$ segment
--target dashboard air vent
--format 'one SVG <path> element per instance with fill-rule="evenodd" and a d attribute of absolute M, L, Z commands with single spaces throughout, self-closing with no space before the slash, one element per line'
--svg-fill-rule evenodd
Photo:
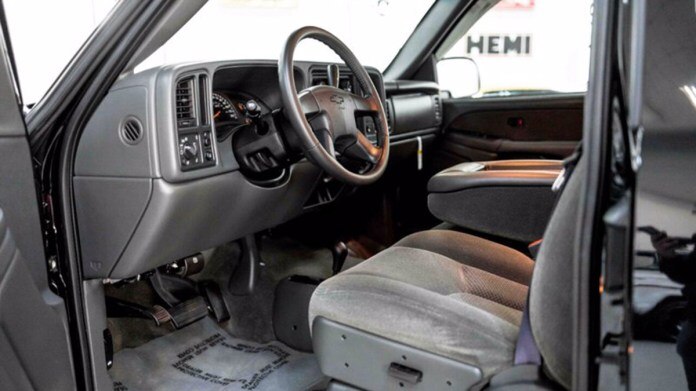
<path fill-rule="evenodd" d="M 343 68 L 340 68 L 340 74 L 339 87 L 344 90 L 351 92 L 360 93 L 356 89 L 356 83 L 353 79 L 353 75 L 351 71 Z M 310 86 L 323 85 L 328 85 L 328 74 L 326 68 L 317 67 L 313 67 L 310 72 Z"/>
<path fill-rule="evenodd" d="M 208 80 L 207 75 L 201 75 L 198 76 L 199 95 L 198 93 L 199 101 L 199 107 L 200 119 L 201 125 L 208 125 L 209 123 L 208 105 L 209 105 L 208 97 L 210 96 L 208 92 Z"/>
<path fill-rule="evenodd" d="M 130 145 L 134 145 L 138 144 L 141 140 L 143 136 L 143 129 L 141 123 L 137 119 L 133 118 L 127 118 L 123 123 L 120 130 L 121 137 L 124 142 Z"/>
<path fill-rule="evenodd" d="M 176 110 L 177 124 L 178 128 L 186 128 L 196 126 L 194 100 L 193 96 L 194 86 L 194 78 L 186 78 L 178 82 L 176 88 Z"/>
<path fill-rule="evenodd" d="M 328 79 L 327 72 L 325 69 L 317 68 L 313 68 L 311 71 L 311 85 L 313 86 L 317 85 L 328 84 Z"/>

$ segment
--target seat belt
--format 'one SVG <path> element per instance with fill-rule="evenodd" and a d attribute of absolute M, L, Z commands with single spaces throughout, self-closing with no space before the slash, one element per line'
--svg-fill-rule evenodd
<path fill-rule="evenodd" d="M 523 365 L 525 364 L 542 365 L 542 357 L 532 333 L 529 310 L 529 295 L 531 291 L 531 286 L 528 292 L 527 299 L 523 314 L 519 332 L 515 348 L 514 365 Z M 573 172 L 582 153 L 582 144 L 579 144 L 573 153 L 563 161 L 563 169 L 554 183 L 552 189 L 553 191 L 557 192 L 556 202 L 553 208 L 555 209 L 561 194 L 570 176 Z"/>
<path fill-rule="evenodd" d="M 541 355 L 532 334 L 529 313 L 529 293 L 527 299 L 527 303 L 524 310 L 517 341 L 516 342 L 514 361 L 514 365 L 522 365 L 527 364 L 542 365 L 542 360 Z"/>

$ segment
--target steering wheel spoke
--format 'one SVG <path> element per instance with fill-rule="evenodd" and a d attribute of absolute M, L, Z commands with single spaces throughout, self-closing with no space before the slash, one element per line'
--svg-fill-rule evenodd
<path fill-rule="evenodd" d="M 352 97 L 354 104 L 356 113 L 360 114 L 361 113 L 365 113 L 369 112 L 371 113 L 375 113 L 379 112 L 380 108 L 375 102 L 375 100 L 370 97 L 365 97 L 352 93 L 349 95 Z"/>
<path fill-rule="evenodd" d="M 302 111 L 306 117 L 310 118 L 320 113 L 321 109 L 313 94 L 307 89 L 302 91 L 298 95 L 298 99 Z"/>
<path fill-rule="evenodd" d="M 337 140 L 337 149 L 341 154 L 342 156 L 374 165 L 378 163 L 382 155 L 382 148 L 375 146 L 361 131 L 357 131 L 351 136 L 347 136 Z"/>
<path fill-rule="evenodd" d="M 331 157 L 336 158 L 336 152 L 333 135 L 331 133 L 328 129 L 321 129 L 315 130 L 315 134 L 320 144 L 326 151 Z"/>

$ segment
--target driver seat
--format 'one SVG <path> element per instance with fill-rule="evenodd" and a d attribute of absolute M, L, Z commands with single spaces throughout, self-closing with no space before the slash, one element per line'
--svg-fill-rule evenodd
<path fill-rule="evenodd" d="M 574 321 L 571 306 L 573 271 L 571 263 L 578 225 L 577 220 L 581 182 L 586 166 L 581 159 L 568 182 L 549 221 L 536 263 L 515 250 L 467 234 L 444 231 L 430 231 L 413 235 L 360 264 L 321 283 L 311 297 L 309 313 L 314 349 L 324 374 L 339 381 L 365 389 L 401 389 L 406 386 L 413 390 L 466 389 L 483 386 L 495 375 L 514 366 L 515 347 L 529 291 L 529 326 L 543 362 L 543 375 L 566 388 L 571 387 L 571 360 L 572 346 L 569 339 Z"/>

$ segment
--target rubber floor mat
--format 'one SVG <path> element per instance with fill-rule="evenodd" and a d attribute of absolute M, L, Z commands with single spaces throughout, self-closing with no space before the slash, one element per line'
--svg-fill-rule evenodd
<path fill-rule="evenodd" d="M 263 344 L 245 341 L 231 336 L 210 319 L 206 318 L 184 328 L 135 348 L 122 350 L 115 354 L 114 363 L 110 373 L 114 381 L 114 389 L 118 391 L 167 390 L 308 390 L 323 384 L 326 380 L 321 373 L 314 355 L 295 351 L 278 342 Z"/>

